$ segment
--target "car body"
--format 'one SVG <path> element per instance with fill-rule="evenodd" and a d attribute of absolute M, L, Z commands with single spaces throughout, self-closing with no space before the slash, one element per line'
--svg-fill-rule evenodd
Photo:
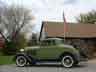
<path fill-rule="evenodd" d="M 79 49 L 72 47 L 74 46 L 69 45 L 65 45 L 62 39 L 56 38 L 47 38 L 49 39 L 45 39 L 41 41 L 40 42 L 38 45 L 30 47 L 27 47 L 23 49 L 20 49 L 20 52 L 16 54 L 15 58 L 17 66 L 24 66 L 29 63 L 29 64 L 33 64 L 33 65 L 37 63 L 35 62 L 40 62 L 44 61 L 43 62 L 45 61 L 50 62 L 54 61 L 55 62 L 61 62 L 63 66 L 68 68 L 73 66 L 77 64 L 81 61 L 83 61 L 87 60 L 87 56 L 85 55 L 81 56 L 80 51 Z"/>

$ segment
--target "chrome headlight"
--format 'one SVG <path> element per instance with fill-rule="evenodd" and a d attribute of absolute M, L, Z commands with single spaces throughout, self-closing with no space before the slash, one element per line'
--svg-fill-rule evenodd
<path fill-rule="evenodd" d="M 24 52 L 24 49 L 20 49 L 21 52 Z"/>

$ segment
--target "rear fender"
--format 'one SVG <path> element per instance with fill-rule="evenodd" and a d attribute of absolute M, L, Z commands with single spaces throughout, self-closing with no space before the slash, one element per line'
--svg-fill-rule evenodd
<path fill-rule="evenodd" d="M 59 59 L 62 60 L 62 58 L 66 55 L 71 55 L 77 63 L 78 62 L 80 61 L 79 54 L 72 53 L 68 52 L 64 52 L 64 53 L 60 55 Z"/>

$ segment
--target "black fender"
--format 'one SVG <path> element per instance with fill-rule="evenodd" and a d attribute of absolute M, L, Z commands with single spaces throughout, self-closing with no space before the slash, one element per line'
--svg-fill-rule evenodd
<path fill-rule="evenodd" d="M 32 59 L 31 56 L 28 55 L 24 53 L 18 53 L 14 56 L 13 61 L 15 61 L 18 56 L 23 56 L 28 60 L 26 61 L 31 62 Z"/>

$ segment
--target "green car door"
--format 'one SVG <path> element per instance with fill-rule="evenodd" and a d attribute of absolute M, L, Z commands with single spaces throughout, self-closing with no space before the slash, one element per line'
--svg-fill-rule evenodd
<path fill-rule="evenodd" d="M 56 59 L 56 58 L 58 54 L 56 53 L 58 53 L 58 49 L 56 44 L 55 43 L 54 45 L 52 40 L 46 40 L 42 42 L 39 49 L 38 48 L 37 55 L 36 54 L 37 58 L 42 59 Z"/>

